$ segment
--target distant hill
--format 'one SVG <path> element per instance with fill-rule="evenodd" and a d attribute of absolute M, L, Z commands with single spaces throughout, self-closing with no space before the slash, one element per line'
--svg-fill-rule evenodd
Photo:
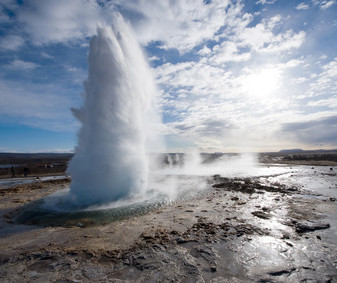
<path fill-rule="evenodd" d="M 285 150 L 280 150 L 279 153 L 289 153 L 302 152 L 305 150 L 301 149 L 283 149 Z"/>
<path fill-rule="evenodd" d="M 284 150 L 280 150 L 278 153 L 283 154 L 335 154 L 337 153 L 337 149 L 330 149 L 332 150 L 326 149 L 309 150 L 297 149 L 288 149 Z"/>
<path fill-rule="evenodd" d="M 53 175 L 66 174 L 66 170 L 69 162 L 73 155 L 72 153 L 0 153 L 0 178 L 8 178 L 12 176 L 11 167 L 15 168 L 15 177 L 23 177 L 25 172 L 23 168 L 27 168 L 30 176 L 49 176 Z"/>
<path fill-rule="evenodd" d="M 28 159 L 54 159 L 71 158 L 73 155 L 73 153 L 7 153 L 3 152 L 2 154 L 0 151 L 0 159 L 5 159 L 3 158 L 10 159 L 23 159 L 21 158 Z"/>

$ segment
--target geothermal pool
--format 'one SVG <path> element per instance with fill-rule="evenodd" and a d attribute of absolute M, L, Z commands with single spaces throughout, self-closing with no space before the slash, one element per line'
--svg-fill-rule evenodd
<path fill-rule="evenodd" d="M 191 198 L 201 194 L 207 188 L 207 177 L 178 175 L 162 175 L 157 173 L 150 178 L 151 182 L 147 191 L 141 194 L 135 194 L 120 200 L 87 206 L 77 206 L 73 203 L 69 201 L 70 188 L 64 190 L 30 203 L 21 208 L 15 216 L 14 221 L 20 224 L 25 224 L 47 226 L 63 226 L 67 227 L 74 226 L 84 227 L 87 226 L 102 225 L 147 213 L 176 201 Z"/>

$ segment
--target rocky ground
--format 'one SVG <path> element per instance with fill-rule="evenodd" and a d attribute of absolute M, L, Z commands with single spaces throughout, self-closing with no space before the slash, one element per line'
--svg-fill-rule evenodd
<path fill-rule="evenodd" d="M 190 199 L 181 200 L 143 215 L 99 226 L 77 227 L 44 227 L 14 224 L 11 217 L 22 205 L 69 186 L 69 180 L 57 180 L 24 185 L 0 190 L 0 212 L 1 216 L 0 229 L 0 282 L 337 282 L 337 203 L 334 197 L 310 192 L 295 182 L 276 182 L 275 176 L 260 178 L 235 178 L 229 179 L 218 176 L 209 177 L 209 189 Z M 296 180 L 296 173 L 285 177 Z M 337 190 L 335 184 L 330 190 Z M 331 174 L 332 181 L 336 175 Z"/>

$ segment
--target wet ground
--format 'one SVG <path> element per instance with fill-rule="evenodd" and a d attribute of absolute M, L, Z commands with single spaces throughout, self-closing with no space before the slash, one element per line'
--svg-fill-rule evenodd
<path fill-rule="evenodd" d="M 0 188 L 10 188 L 16 186 L 27 184 L 30 184 L 39 182 L 43 181 L 41 182 L 52 180 L 60 180 L 69 178 L 65 175 L 60 175 L 58 176 L 42 176 L 36 177 L 10 178 L 6 178 L 0 179 Z"/>
<path fill-rule="evenodd" d="M 205 178 L 207 185 L 207 189 L 189 198 L 184 198 L 145 214 L 97 226 L 85 225 L 81 228 L 77 227 L 47 227 L 17 224 L 13 223 L 13 215 L 24 205 L 49 194 L 66 188 L 70 182 L 66 180 L 50 180 L 0 190 L 0 212 L 2 217 L 0 224 L 0 281 L 5 282 L 203 282 L 337 282 L 337 204 L 336 200 L 337 184 L 336 167 L 288 166 L 261 167 L 259 172 L 247 177 L 241 176 L 226 178 L 219 175 Z"/>

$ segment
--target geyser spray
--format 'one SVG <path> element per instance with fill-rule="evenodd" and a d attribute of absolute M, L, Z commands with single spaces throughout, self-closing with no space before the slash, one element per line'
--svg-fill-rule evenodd
<path fill-rule="evenodd" d="M 88 77 L 84 83 L 84 105 L 79 109 L 73 109 L 74 114 L 83 125 L 78 134 L 78 144 L 75 150 L 75 154 L 69 165 L 68 171 L 72 178 L 70 196 L 77 204 L 83 206 L 107 202 L 119 199 L 144 190 L 147 186 L 148 168 L 147 148 L 149 140 L 153 140 L 153 125 L 158 118 L 154 105 L 156 90 L 150 69 L 128 23 L 125 22 L 121 16 L 117 15 L 112 27 L 103 25 L 97 27 L 97 35 L 91 39 L 88 60 Z"/>

